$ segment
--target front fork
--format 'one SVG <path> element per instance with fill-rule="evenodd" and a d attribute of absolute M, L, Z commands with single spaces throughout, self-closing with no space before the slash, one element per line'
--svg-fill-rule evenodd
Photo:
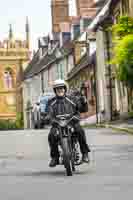
<path fill-rule="evenodd" d="M 62 132 L 60 132 L 59 147 L 60 160 L 60 164 L 63 164 L 63 154 L 61 140 L 62 142 L 62 137 L 68 137 L 69 146 L 70 150 L 71 160 L 73 164 L 74 165 L 78 165 L 82 164 L 80 162 L 80 157 L 79 148 L 78 141 L 76 136 L 71 136 L 73 135 L 69 132 L 66 134 L 66 130 L 65 129 L 61 129 L 60 127 L 60 131 Z M 67 131 L 71 131 L 69 130 L 68 130 Z"/>
<path fill-rule="evenodd" d="M 67 137 L 68 139 L 69 149 L 70 151 L 71 161 L 73 156 L 72 155 L 72 150 L 73 146 L 72 148 L 72 142 L 71 135 L 69 131 L 69 129 L 63 128 L 60 127 L 60 131 L 59 129 L 60 133 L 59 143 L 58 147 L 59 145 L 59 151 L 60 157 L 59 162 L 60 160 L 60 164 L 63 164 L 63 155 L 62 142 L 61 142 L 63 138 L 63 137 Z"/>

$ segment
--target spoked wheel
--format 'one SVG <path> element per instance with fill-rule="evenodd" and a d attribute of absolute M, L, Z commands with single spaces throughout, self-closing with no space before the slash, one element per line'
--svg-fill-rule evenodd
<path fill-rule="evenodd" d="M 63 138 L 62 141 L 63 155 L 63 159 L 64 165 L 66 169 L 66 172 L 67 176 L 72 176 L 73 166 L 71 160 L 71 154 L 69 146 L 68 138 Z"/>

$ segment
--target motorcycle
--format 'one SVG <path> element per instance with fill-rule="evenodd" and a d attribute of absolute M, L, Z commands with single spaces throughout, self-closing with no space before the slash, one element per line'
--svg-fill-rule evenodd
<path fill-rule="evenodd" d="M 60 164 L 63 164 L 66 170 L 67 177 L 68 176 L 72 176 L 74 171 L 76 170 L 76 165 L 80 165 L 82 163 L 79 161 L 80 155 L 78 147 L 80 147 L 79 146 L 77 137 L 75 131 L 74 133 L 74 129 L 70 124 L 72 123 L 69 123 L 73 120 L 74 116 L 72 117 L 71 118 L 69 114 L 65 114 L 67 115 L 60 115 L 56 116 L 56 120 L 54 120 L 54 124 L 55 122 L 57 126 L 57 130 L 56 133 L 55 133 L 58 138 L 58 145 L 60 148 Z"/>

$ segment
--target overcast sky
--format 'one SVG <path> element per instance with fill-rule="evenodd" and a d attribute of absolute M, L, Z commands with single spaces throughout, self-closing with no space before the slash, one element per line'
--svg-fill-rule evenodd
<path fill-rule="evenodd" d="M 17 38 L 20 37 L 24 36 L 26 16 L 28 16 L 29 20 L 30 26 L 31 43 L 32 49 L 37 47 L 37 39 L 38 37 L 51 32 L 51 6 L 51 0 L 39 0 L 35 1 L 31 0 L 4 0 L 2 1 L 1 2 L 0 23 L 0 40 L 2 40 L 6 37 L 8 36 L 9 26 L 10 22 L 11 23 L 13 28 L 13 32 L 15 33 Z M 74 1 L 76 0 L 70 0 L 71 7 L 70 8 L 70 13 L 74 13 L 75 9 L 74 8 Z"/>

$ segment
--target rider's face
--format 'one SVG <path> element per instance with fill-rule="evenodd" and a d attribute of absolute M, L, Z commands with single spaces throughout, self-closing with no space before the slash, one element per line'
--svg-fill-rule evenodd
<path fill-rule="evenodd" d="M 57 96 L 64 96 L 65 92 L 65 91 L 64 87 L 58 87 L 60 88 L 56 88 L 56 92 Z"/>

